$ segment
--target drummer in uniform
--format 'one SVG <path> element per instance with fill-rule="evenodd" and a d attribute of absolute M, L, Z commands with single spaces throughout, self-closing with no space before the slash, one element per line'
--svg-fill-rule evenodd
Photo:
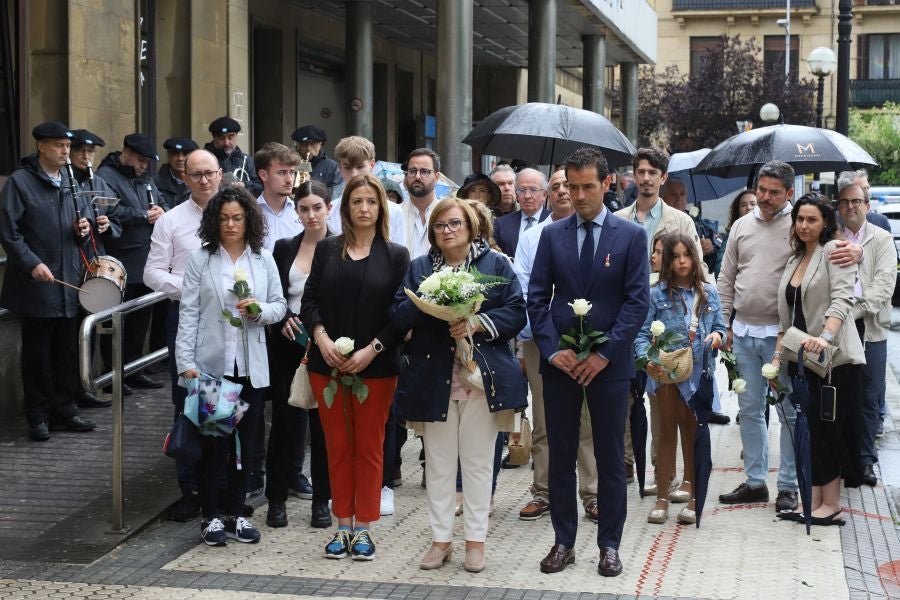
<path fill-rule="evenodd" d="M 37 126 L 31 131 L 37 146 L 37 152 L 22 159 L 20 168 L 13 172 L 0 192 L 0 242 L 8 257 L 0 298 L 0 303 L 21 318 L 21 370 L 29 437 L 36 442 L 50 439 L 50 429 L 83 432 L 94 430 L 95 423 L 79 416 L 76 401 L 81 390 L 78 374 L 78 304 L 76 291 L 62 283 L 78 286 L 82 265 L 81 249 L 90 231 L 91 224 L 87 218 L 76 219 L 76 211 L 64 166 L 69 155 L 73 135 L 66 125 L 50 120 Z"/>
<path fill-rule="evenodd" d="M 70 159 L 81 197 L 91 213 L 83 213 L 89 220 L 93 220 L 95 225 L 92 231 L 91 256 L 106 255 L 104 240 L 111 238 L 117 238 L 121 235 L 122 227 L 118 220 L 109 216 L 114 207 L 105 205 L 101 201 L 93 202 L 95 197 L 115 199 L 116 195 L 104 179 L 93 173 L 97 147 L 105 147 L 105 142 L 100 136 L 85 129 L 72 130 Z"/>

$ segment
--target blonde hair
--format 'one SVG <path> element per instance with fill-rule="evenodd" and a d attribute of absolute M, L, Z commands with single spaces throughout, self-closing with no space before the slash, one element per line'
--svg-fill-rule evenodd
<path fill-rule="evenodd" d="M 500 250 L 493 237 L 493 220 L 494 216 L 490 208 L 482 202 L 475 200 L 466 199 L 465 201 L 473 210 L 478 220 L 478 228 L 480 237 L 494 250 Z"/>
<path fill-rule="evenodd" d="M 350 196 L 352 192 L 361 187 L 369 187 L 375 192 L 379 210 L 375 225 L 375 237 L 380 237 L 384 240 L 389 240 L 390 235 L 389 228 L 389 210 L 386 192 L 378 179 L 370 174 L 355 176 L 347 183 L 343 192 L 341 204 L 339 209 L 342 226 L 342 257 L 347 259 L 349 247 L 357 244 L 356 232 L 350 216 Z"/>
<path fill-rule="evenodd" d="M 374 143 L 364 137 L 356 136 L 350 136 L 341 139 L 334 148 L 334 158 L 340 163 L 347 163 L 352 165 L 356 165 L 365 162 L 375 160 L 376 153 Z"/>

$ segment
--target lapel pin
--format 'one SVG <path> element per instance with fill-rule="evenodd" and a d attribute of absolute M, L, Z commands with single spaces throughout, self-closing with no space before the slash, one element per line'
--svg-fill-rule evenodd
<path fill-rule="evenodd" d="M 605 260 L 604 266 L 607 268 L 611 267 L 610 266 L 610 254 L 607 254 Z"/>

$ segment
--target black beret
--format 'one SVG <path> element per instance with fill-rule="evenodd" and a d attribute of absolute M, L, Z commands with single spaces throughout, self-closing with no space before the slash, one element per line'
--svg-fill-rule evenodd
<path fill-rule="evenodd" d="M 209 131 L 214 134 L 222 134 L 236 132 L 234 133 L 241 131 L 241 126 L 237 121 L 227 116 L 222 116 L 212 121 L 209 126 Z"/>
<path fill-rule="evenodd" d="M 101 146 L 105 146 L 105 141 L 97 135 L 85 129 L 72 130 L 73 136 L 71 146 L 74 148 L 86 145 Z"/>
<path fill-rule="evenodd" d="M 141 155 L 152 160 L 160 160 L 156 152 L 153 141 L 147 135 L 139 133 L 133 133 L 125 136 L 124 141 L 124 147 L 128 148 Z"/>
<path fill-rule="evenodd" d="M 198 144 L 191 139 L 186 137 L 173 137 L 166 139 L 163 145 L 165 149 L 172 151 L 189 152 L 198 149 Z"/>
<path fill-rule="evenodd" d="M 73 138 L 73 134 L 65 124 L 57 121 L 50 121 L 39 124 L 33 128 L 32 134 L 35 140 L 56 139 L 69 139 Z"/>
<path fill-rule="evenodd" d="M 324 130 L 312 125 L 297 128 L 290 137 L 297 142 L 301 142 L 318 141 L 322 142 L 327 141 L 327 136 Z"/>

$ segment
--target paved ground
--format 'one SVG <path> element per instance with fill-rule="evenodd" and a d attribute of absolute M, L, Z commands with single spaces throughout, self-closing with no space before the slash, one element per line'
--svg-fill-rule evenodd
<path fill-rule="evenodd" d="M 549 518 L 524 523 L 515 517 L 526 500 L 531 471 L 526 468 L 502 471 L 487 546 L 488 569 L 479 575 L 463 571 L 460 551 L 443 569 L 427 572 L 416 568 L 431 539 L 417 460 L 418 443 L 407 444 L 403 486 L 397 489 L 397 513 L 374 526 L 379 558 L 370 563 L 326 560 L 320 555 L 330 533 L 308 527 L 310 502 L 296 499 L 289 500 L 290 527 L 279 530 L 266 529 L 262 515 L 255 520 L 265 536 L 259 545 L 198 546 L 198 523 L 155 522 L 110 552 L 94 542 L 108 520 L 108 423 L 102 411 L 90 411 L 103 425 L 96 435 L 58 434 L 48 445 L 36 445 L 24 439 L 20 422 L 0 426 L 0 472 L 6 485 L 0 492 L 0 598 L 316 598 L 509 599 L 649 597 L 680 598 L 900 598 L 900 542 L 890 490 L 884 486 L 845 491 L 843 502 L 848 523 L 844 528 L 815 528 L 809 537 L 801 526 L 775 520 L 772 503 L 735 507 L 719 505 L 715 496 L 742 481 L 738 426 L 713 427 L 714 472 L 701 528 L 675 525 L 674 513 L 665 526 L 648 525 L 645 518 L 653 503 L 639 498 L 634 483 L 629 489 L 629 514 L 621 551 L 625 569 L 622 576 L 610 580 L 597 576 L 593 525 L 581 520 L 577 564 L 558 575 L 543 575 L 536 567 L 554 539 Z M 172 500 L 171 463 L 158 453 L 170 409 L 165 394 L 132 398 L 129 407 L 129 522 L 138 525 L 147 517 L 132 510 L 137 503 L 160 510 Z M 882 461 L 887 482 L 900 489 L 900 468 L 893 453 L 900 445 L 898 433 L 888 421 Z M 889 375 L 889 399 L 894 416 L 900 418 L 900 388 L 892 371 Z M 735 415 L 736 401 L 727 393 L 723 399 L 728 414 Z M 77 552 L 60 552 L 69 539 L 81 540 Z M 777 443 L 771 445 L 771 464 L 777 467 Z M 137 488 L 140 477 L 149 478 L 149 485 Z M 777 426 L 772 427 L 769 440 L 777 440 Z M 772 469 L 769 488 L 775 490 L 775 473 Z M 122 539 L 108 536 L 108 546 Z"/>

